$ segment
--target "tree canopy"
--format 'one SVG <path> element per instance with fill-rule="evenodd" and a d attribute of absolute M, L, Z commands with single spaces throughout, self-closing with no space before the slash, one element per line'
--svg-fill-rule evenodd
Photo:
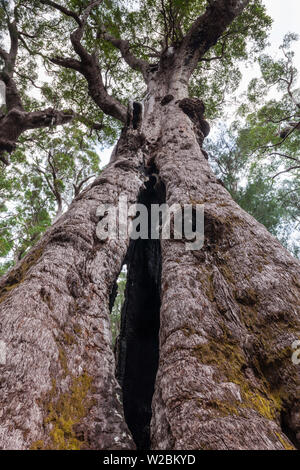
<path fill-rule="evenodd" d="M 1 1 L 0 27 L 1 41 L 0 52 L 1 68 L 0 77 L 6 86 L 6 104 L 2 106 L 2 124 L 15 106 L 26 114 L 26 124 L 13 142 L 2 149 L 0 202 L 2 214 L 0 248 L 3 259 L 2 272 L 23 256 L 49 224 L 66 208 L 73 198 L 99 171 L 99 150 L 114 143 L 126 118 L 127 103 L 132 98 L 142 100 L 147 92 L 144 76 L 172 49 L 180 49 L 184 41 L 199 41 L 199 51 L 189 84 L 190 95 L 204 100 L 206 107 L 206 115 L 212 125 L 220 119 L 224 121 L 233 96 L 243 78 L 239 66 L 245 62 L 252 63 L 259 60 L 262 76 L 250 83 L 247 100 L 240 106 L 239 119 L 226 134 L 207 143 L 208 150 L 217 163 L 216 170 L 236 200 L 283 240 L 294 227 L 299 215 L 299 186 L 297 189 L 299 134 L 296 130 L 299 114 L 299 99 L 295 90 L 296 76 L 291 47 L 296 37 L 288 35 L 282 47 L 283 58 L 277 62 L 263 53 L 272 21 L 260 0 L 250 0 L 244 11 L 226 28 L 216 43 L 213 36 L 205 40 L 201 30 L 203 18 L 212 22 L 221 1 L 190 0 L 185 2 L 174 0 L 102 0 L 90 2 L 82 0 L 58 1 Z M 268 90 L 275 86 L 279 87 L 281 95 L 278 99 L 264 100 Z M 276 173 L 288 172 L 288 177 L 277 179 Z"/>

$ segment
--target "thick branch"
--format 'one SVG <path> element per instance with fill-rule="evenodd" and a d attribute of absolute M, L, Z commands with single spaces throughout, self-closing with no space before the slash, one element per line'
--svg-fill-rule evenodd
<path fill-rule="evenodd" d="M 98 60 L 95 54 L 90 54 L 81 43 L 81 40 L 84 32 L 84 28 L 92 8 L 100 4 L 103 0 L 97 0 L 90 3 L 84 11 L 80 19 L 80 24 L 76 30 L 70 35 L 71 42 L 74 50 L 79 57 L 81 61 L 71 58 L 56 57 L 51 59 L 52 62 L 60 66 L 72 69 L 80 73 L 86 78 L 90 95 L 95 102 L 103 112 L 123 122 L 126 122 L 126 115 L 127 111 L 125 106 L 121 104 L 118 100 L 108 94 L 104 85 Z M 46 4 L 51 4 L 47 0 Z"/>
<path fill-rule="evenodd" d="M 7 71 L 10 75 L 11 73 L 12 75 L 17 55 L 18 47 L 18 32 L 16 24 L 16 21 L 15 21 L 11 23 L 8 20 L 8 28 L 10 36 L 11 44 L 10 50 L 8 58 L 8 61 L 6 65 Z"/>
<path fill-rule="evenodd" d="M 142 73 L 145 79 L 147 78 L 147 73 L 149 65 L 147 61 L 137 58 L 130 50 L 130 45 L 129 41 L 114 37 L 104 30 L 102 35 L 105 40 L 109 42 L 113 45 L 120 50 L 122 56 L 126 63 L 133 69 Z"/>
<path fill-rule="evenodd" d="M 2 8 L 6 16 L 6 21 L 8 29 L 10 40 L 10 50 L 7 54 L 2 48 L 0 54 L 4 60 L 5 64 L 3 71 L 12 78 L 18 49 L 18 34 L 16 18 L 17 18 L 17 7 L 14 8 L 14 12 L 15 16 L 14 21 L 10 21 L 10 15 L 8 11 L 7 6 L 3 0 L 1 2 Z"/>
<path fill-rule="evenodd" d="M 25 126 L 26 130 L 40 128 L 65 124 L 69 122 L 73 119 L 74 115 L 73 111 L 62 111 L 56 110 L 52 108 L 48 108 L 44 110 L 28 113 L 26 117 Z"/>
<path fill-rule="evenodd" d="M 185 52 L 185 65 L 191 65 L 192 69 L 197 65 L 197 63 L 211 47 L 215 45 L 226 29 L 233 21 L 244 9 L 248 4 L 250 0 L 213 0 L 215 1 L 210 1 L 205 13 L 196 19 L 183 41 L 182 47 Z"/>
<path fill-rule="evenodd" d="M 22 101 L 15 82 L 13 78 L 5 72 L 3 71 L 4 72 L 0 72 L 0 79 L 4 82 L 5 86 L 5 97 L 6 107 L 8 111 L 9 111 L 15 108 L 24 111 L 24 109 Z"/>
<path fill-rule="evenodd" d="M 77 60 L 72 58 L 68 58 L 60 57 L 59 56 L 50 59 L 52 63 L 63 67 L 72 69 L 79 72 L 82 72 L 82 69 L 81 62 Z"/>
<path fill-rule="evenodd" d="M 82 24 L 82 23 L 79 17 L 76 13 L 53 1 L 49 0 L 40 0 L 40 3 L 50 6 L 60 11 L 66 15 L 73 18 L 77 23 L 80 27 Z"/>
<path fill-rule="evenodd" d="M 81 57 L 84 57 L 81 62 L 72 58 L 68 58 L 56 57 L 51 59 L 51 62 L 57 65 L 72 69 L 80 73 L 86 78 L 90 95 L 94 101 L 104 113 L 109 115 L 125 123 L 127 111 L 125 106 L 121 104 L 118 100 L 108 94 L 105 88 L 102 77 L 100 68 L 96 56 L 88 54 L 85 49 Z M 79 47 L 75 48 L 79 51 Z"/>
<path fill-rule="evenodd" d="M 5 97 L 7 110 L 9 111 L 15 108 L 20 110 L 24 110 L 21 98 L 16 86 L 15 82 L 13 79 L 15 64 L 18 51 L 18 33 L 16 21 L 11 22 L 7 13 L 4 2 L 1 2 L 7 16 L 7 23 L 10 40 L 10 49 L 8 53 L 4 49 L 0 48 L 0 55 L 4 62 L 4 66 L 0 74 L 0 79 L 4 82 L 5 86 Z"/>
<path fill-rule="evenodd" d="M 7 165 L 9 163 L 5 156 L 5 152 L 10 153 L 15 150 L 18 139 L 22 133 L 27 130 L 60 125 L 70 122 L 74 116 L 72 112 L 68 111 L 60 111 L 49 108 L 41 111 L 31 112 L 28 113 L 16 108 L 14 108 L 0 119 L 0 160 Z"/>
<path fill-rule="evenodd" d="M 0 48 L 0 55 L 5 62 L 8 60 L 8 54 L 1 46 Z"/>

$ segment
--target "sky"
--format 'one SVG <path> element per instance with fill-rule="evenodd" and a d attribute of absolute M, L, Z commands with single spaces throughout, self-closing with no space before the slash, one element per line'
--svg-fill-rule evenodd
<path fill-rule="evenodd" d="M 282 41 L 283 36 L 288 32 L 294 32 L 300 34 L 300 0 L 264 0 L 263 2 L 267 8 L 268 14 L 272 17 L 274 21 L 270 38 L 272 44 L 270 49 L 276 52 Z M 295 64 L 298 69 L 300 69 L 300 42 L 297 47 L 295 59 Z"/>
<path fill-rule="evenodd" d="M 279 48 L 282 43 L 284 36 L 289 32 L 300 34 L 300 0 L 263 0 L 263 4 L 266 6 L 267 12 L 273 20 L 273 22 L 269 38 L 270 46 L 266 48 L 266 52 L 276 58 L 282 57 L 282 54 Z M 294 62 L 296 67 L 300 70 L 300 41 L 295 44 L 295 55 Z M 256 75 L 259 73 L 259 69 L 254 67 L 253 74 Z M 245 76 L 243 80 L 246 86 L 248 82 L 249 78 Z"/>
<path fill-rule="evenodd" d="M 267 12 L 273 20 L 273 24 L 271 29 L 269 41 L 270 45 L 265 51 L 274 58 L 281 58 L 279 47 L 282 43 L 284 35 L 290 32 L 298 33 L 300 36 L 300 0 L 263 0 L 263 4 L 267 7 Z M 254 65 L 247 68 L 243 67 L 243 77 L 240 88 L 240 92 L 246 91 L 249 81 L 260 74 L 258 65 Z M 112 148 L 102 150 L 100 155 L 101 161 L 101 167 L 105 166 L 109 161 Z M 300 72 L 300 40 L 296 45 L 294 63 Z"/>

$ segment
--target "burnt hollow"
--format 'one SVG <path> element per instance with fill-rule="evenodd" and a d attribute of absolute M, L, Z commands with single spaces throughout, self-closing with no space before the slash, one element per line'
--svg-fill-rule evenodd
<path fill-rule="evenodd" d="M 131 240 L 125 262 L 128 270 L 125 299 L 121 315 L 121 329 L 118 346 L 119 354 L 117 364 L 117 377 L 122 388 L 123 402 L 125 419 L 138 449 L 150 449 L 150 435 L 151 405 L 159 359 L 160 294 L 161 272 L 161 252 L 159 240 L 151 240 L 149 236 L 148 239 Z M 164 202 L 164 188 L 158 182 L 156 177 L 150 177 L 145 189 L 140 194 L 138 202 L 150 207 L 151 204 Z M 149 229 L 150 227 L 150 211 L 148 211 L 149 217 Z"/>

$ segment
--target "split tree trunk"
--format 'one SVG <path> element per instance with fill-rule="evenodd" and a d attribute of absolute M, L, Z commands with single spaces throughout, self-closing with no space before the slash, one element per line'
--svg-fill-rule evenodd
<path fill-rule="evenodd" d="M 300 330 L 299 313 L 300 274 L 299 263 L 257 222 L 237 206 L 212 173 L 200 147 L 208 126 L 203 119 L 203 106 L 200 101 L 188 99 L 187 81 L 179 68 L 149 81 L 143 121 L 137 120 L 133 129 L 123 131 L 113 163 L 71 206 L 23 261 L 2 280 L 1 313 L 1 339 L 7 348 L 7 362 L 2 366 L 1 401 L 4 405 L 1 420 L 1 448 L 77 448 L 110 449 L 133 448 L 134 444 L 123 417 L 114 370 L 108 319 L 110 294 L 127 252 L 129 240 L 100 243 L 96 236 L 96 209 L 101 202 L 117 203 L 118 195 L 126 193 L 132 203 L 138 199 L 145 172 L 158 171 L 168 204 L 205 204 L 205 244 L 202 250 L 189 252 L 185 248 L 185 241 L 163 240 L 159 250 L 146 243 L 128 251 L 129 279 L 138 279 L 140 296 L 129 284 L 123 316 L 118 378 L 122 384 L 127 422 L 134 436 L 143 433 L 138 447 L 148 446 L 152 396 L 142 387 L 135 387 L 140 379 L 153 391 L 150 447 L 157 449 L 282 449 L 299 445 L 299 378 L 296 367 L 291 360 L 291 346 Z M 147 342 L 146 355 L 150 369 L 134 358 L 138 352 L 143 359 L 143 336 Z M 131 397 L 138 406 L 140 423 L 133 419 Z M 158 297 L 161 291 L 159 346 L 158 352 Z M 150 282 L 155 291 L 152 300 L 146 285 Z M 142 328 L 146 305 L 148 331 Z"/>
<path fill-rule="evenodd" d="M 145 116 L 142 129 L 151 148 L 149 166 L 155 168 L 166 190 L 166 204 L 205 204 L 205 245 L 199 251 L 185 251 L 185 240 L 163 240 L 161 256 L 162 271 L 159 346 L 159 364 L 152 404 L 151 449 L 288 449 L 300 446 L 299 369 L 292 361 L 292 344 L 300 335 L 300 265 L 265 228 L 239 207 L 211 171 L 201 145 L 207 127 L 203 118 L 203 105 L 199 100 L 189 99 L 181 79 L 168 87 L 159 85 L 145 103 Z M 121 339 L 129 348 L 123 347 L 124 361 L 132 365 L 137 353 L 132 351 L 133 335 L 137 345 L 143 336 L 138 327 L 149 310 L 149 303 L 138 298 L 136 287 L 130 283 L 133 275 L 129 269 L 129 284 L 127 289 Z M 129 367 L 128 372 L 138 389 L 144 376 L 156 372 L 153 366 L 133 372 Z M 124 379 L 122 383 L 124 397 L 128 394 L 140 410 L 140 397 L 129 393 L 134 387 Z M 126 414 L 130 415 L 133 404 L 129 405 L 124 402 Z M 149 401 L 145 400 L 145 415 L 150 412 Z M 132 422 L 130 428 L 135 433 L 136 423 Z M 153 301 L 153 318 L 157 308 Z"/>

